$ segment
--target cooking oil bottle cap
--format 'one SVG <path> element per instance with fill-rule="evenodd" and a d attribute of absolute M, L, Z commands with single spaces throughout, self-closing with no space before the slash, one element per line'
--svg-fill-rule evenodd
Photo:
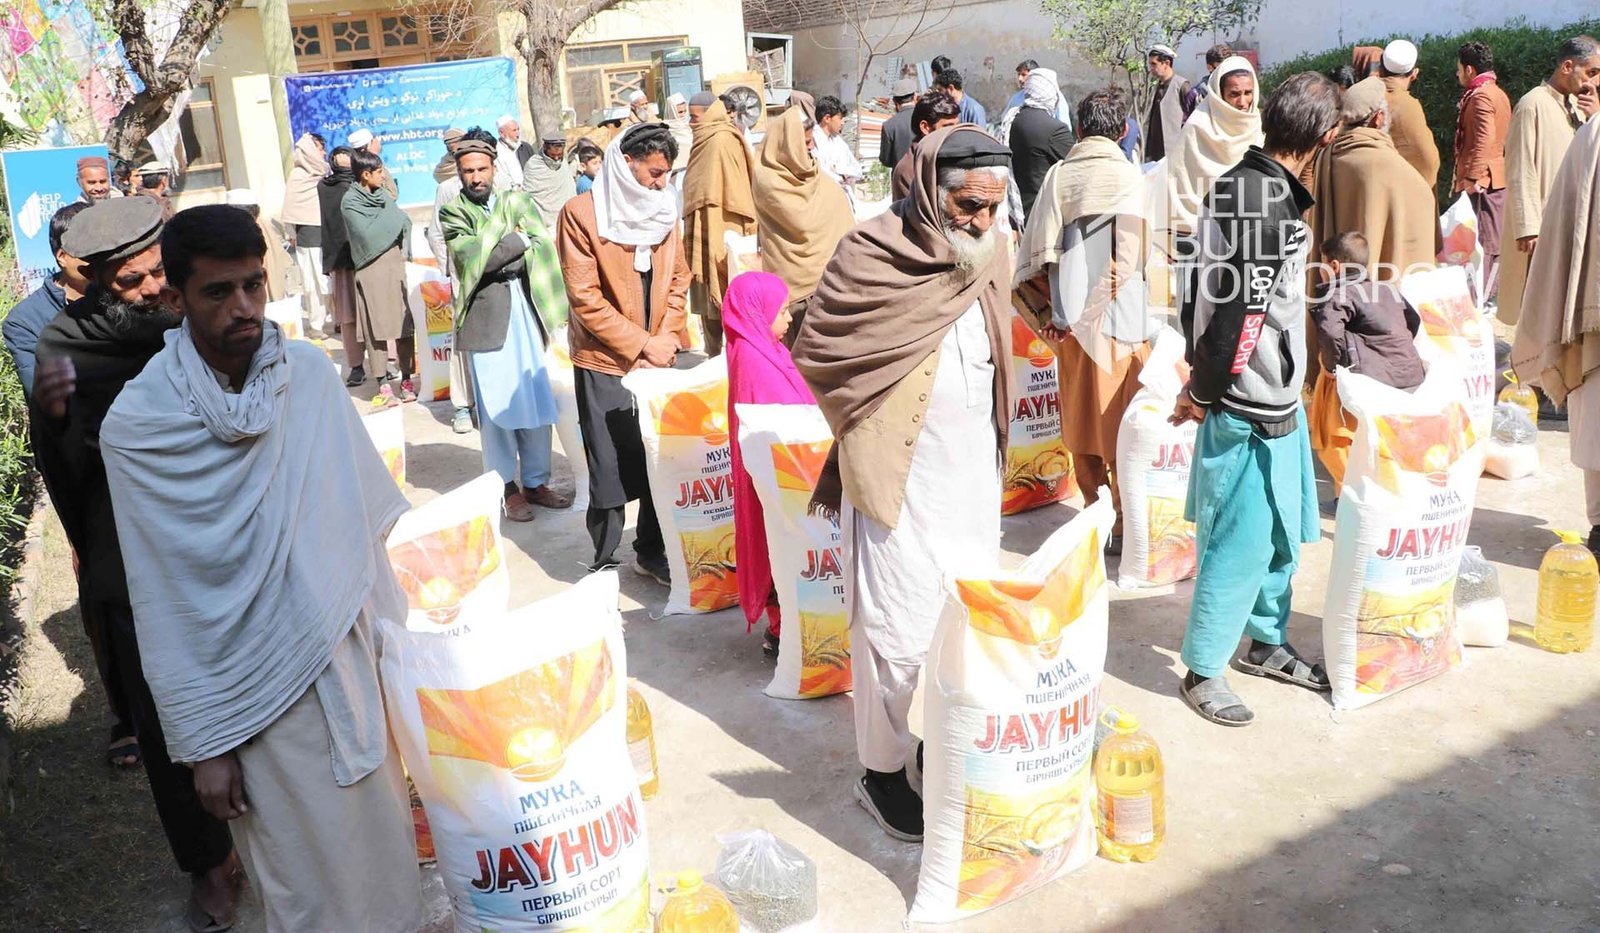
<path fill-rule="evenodd" d="M 1135 715 L 1112 705 L 1101 715 L 1101 721 L 1109 728 L 1119 734 L 1125 735 L 1134 733 L 1139 729 L 1140 723 Z"/>
<path fill-rule="evenodd" d="M 1513 369 L 1508 369 L 1501 374 L 1506 378 L 1508 382 L 1514 385 L 1519 384 L 1519 381 Z"/>
<path fill-rule="evenodd" d="M 703 882 L 703 875 L 699 870 L 688 869 L 679 872 L 677 876 L 677 885 L 675 893 L 680 894 L 689 894 L 701 887 Z"/>
<path fill-rule="evenodd" d="M 1570 530 L 1555 529 L 1554 532 L 1563 543 L 1567 544 L 1582 545 L 1585 541 L 1585 537 L 1582 533 Z"/>

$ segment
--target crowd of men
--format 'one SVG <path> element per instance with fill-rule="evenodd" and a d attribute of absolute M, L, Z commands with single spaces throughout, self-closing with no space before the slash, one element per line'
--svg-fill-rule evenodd
<path fill-rule="evenodd" d="M 1186 511 L 1197 526 L 1199 568 L 1183 642 L 1180 696 L 1206 721 L 1240 727 L 1255 718 L 1225 679 L 1229 668 L 1326 691 L 1327 673 L 1287 644 L 1286 629 L 1301 545 L 1320 536 L 1312 448 L 1337 476 L 1348 433 L 1327 370 L 1346 366 L 1406 390 L 1421 382 L 1415 315 L 1393 287 L 1402 274 L 1435 264 L 1438 154 L 1410 86 L 1419 76 L 1412 42 L 1356 52 L 1347 75 L 1297 74 L 1266 96 L 1249 61 L 1217 47 L 1198 86 L 1176 74 L 1172 48 L 1150 50 L 1153 97 L 1141 120 L 1118 89 L 1093 89 L 1072 106 L 1051 71 L 1028 60 L 995 128 L 945 59 L 926 93 L 902 80 L 877 157 L 894 174 L 892 205 L 857 224 L 854 186 L 867 174 L 844 135 L 844 106 L 797 91 L 756 145 L 729 103 L 706 93 L 667 101 L 663 121 L 638 99 L 605 145 L 554 133 L 526 142 L 517 121 L 447 131 L 427 239 L 454 292 L 453 427 L 479 433 L 484 467 L 503 479 L 505 519 L 523 523 L 571 501 L 552 489 L 552 348 L 565 327 L 586 460 L 593 570 L 619 567 L 629 501 L 640 502 L 632 543 L 638 573 L 670 582 L 628 372 L 676 365 L 697 314 L 708 354 L 753 339 L 796 397 L 814 397 L 836 438 L 812 507 L 839 518 L 848 578 L 860 803 L 888 834 L 919 841 L 923 808 L 907 769 L 922 766 L 908 711 L 939 612 L 945 567 L 999 556 L 1002 467 L 1013 403 L 1009 317 L 1014 309 L 1058 351 L 1063 434 L 1087 496 L 1117 484 L 1116 435 L 1154 338 L 1152 241 L 1168 244 L 1190 372 L 1170 420 L 1199 423 Z M 245 872 L 261 892 L 270 930 L 414 929 L 421 914 L 404 779 L 381 714 L 375 627 L 405 614 L 383 541 L 406 505 L 364 434 L 347 390 L 376 379 L 381 400 L 413 401 L 413 316 L 403 282 L 411 229 L 373 131 L 355 130 L 334 150 L 313 133 L 299 139 L 275 229 L 248 194 L 173 214 L 165 174 L 118 198 L 103 159 L 78 164 L 83 199 L 52 218 L 49 236 L 61 273 L 11 311 L 3 332 L 29 397 L 36 459 L 78 561 L 81 611 L 114 720 L 108 760 L 144 769 L 176 863 L 194 879 L 187 920 L 195 931 L 227 929 Z M 1451 188 L 1472 200 L 1519 375 L 1569 411 L 1573 462 L 1584 471 L 1592 550 L 1600 545 L 1600 119 L 1600 43 L 1579 36 L 1561 45 L 1554 73 L 1511 108 L 1481 42 L 1459 48 L 1457 79 L 1463 89 Z M 345 371 L 263 318 L 294 266 L 312 336 L 340 336 Z M 728 236 L 755 237 L 765 280 L 740 289 Z M 1147 205 L 1151 171 L 1168 194 L 1159 218 Z M 754 334 L 746 302 L 759 292 L 763 309 Z"/>

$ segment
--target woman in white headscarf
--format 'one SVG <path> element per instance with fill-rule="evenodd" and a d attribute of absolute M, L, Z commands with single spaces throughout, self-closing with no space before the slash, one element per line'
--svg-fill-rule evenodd
<path fill-rule="evenodd" d="M 1209 93 L 1195 108 L 1184 127 L 1177 146 L 1168 155 L 1169 199 L 1168 214 L 1174 234 L 1188 237 L 1194 233 L 1196 217 L 1213 181 L 1240 161 L 1249 147 L 1262 143 L 1258 80 L 1253 66 L 1245 58 L 1234 56 L 1226 59 L 1213 71 L 1208 80 Z"/>

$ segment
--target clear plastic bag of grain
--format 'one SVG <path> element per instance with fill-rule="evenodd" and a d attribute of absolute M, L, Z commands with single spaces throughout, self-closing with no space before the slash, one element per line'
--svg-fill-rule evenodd
<path fill-rule="evenodd" d="M 801 852 L 765 830 L 750 830 L 716 836 L 723 848 L 716 863 L 716 881 L 735 906 L 741 922 L 741 929 L 769 933 L 807 929 L 807 925 L 816 918 L 818 910 L 817 875 L 815 864 Z"/>
<path fill-rule="evenodd" d="M 1497 647 L 1505 644 L 1509 636 L 1509 620 L 1507 608 L 1503 598 L 1497 568 L 1483 554 L 1481 548 L 1467 545 L 1461 557 L 1454 593 L 1454 600 L 1458 626 L 1465 644 L 1478 647 Z"/>

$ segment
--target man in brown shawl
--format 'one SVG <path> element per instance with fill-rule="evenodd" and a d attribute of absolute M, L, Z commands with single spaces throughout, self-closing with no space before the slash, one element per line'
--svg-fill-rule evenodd
<path fill-rule="evenodd" d="M 1568 405 L 1571 461 L 1584 472 L 1590 550 L 1600 555 L 1600 120 L 1590 119 L 1579 131 L 1567 151 L 1544 207 L 1538 245 L 1533 255 L 1512 351 L 1512 363 L 1521 381 L 1540 387 L 1555 403 Z"/>
<path fill-rule="evenodd" d="M 701 118 L 691 127 L 693 138 L 683 182 L 684 237 L 687 260 L 693 277 L 692 304 L 702 314 L 707 354 L 719 355 L 723 342 L 720 307 L 728 282 L 726 232 L 747 236 L 756 231 L 756 213 L 752 194 L 753 168 L 750 149 L 720 100 L 708 107 Z"/>
<path fill-rule="evenodd" d="M 812 389 L 837 440 L 813 499 L 813 509 L 840 512 L 851 634 L 858 755 L 867 772 L 854 786 L 857 800 L 890 836 L 911 842 L 922 839 L 922 803 L 908 781 L 907 765 L 916 759 L 908 719 L 911 701 L 943 601 L 943 574 L 972 560 L 988 566 L 999 557 L 1001 470 L 1011 406 L 1008 252 L 996 228 L 996 213 L 1005 199 L 1011 152 L 991 136 L 973 127 L 960 126 L 935 132 L 918 147 L 915 179 L 909 196 L 846 235 L 826 268 L 794 348 L 794 362 Z"/>
<path fill-rule="evenodd" d="M 781 277 L 789 288 L 791 323 L 786 342 L 792 345 L 805 316 L 805 308 L 838 244 L 855 223 L 852 208 L 843 188 L 823 173 L 810 150 L 802 108 L 790 108 L 770 125 L 760 148 L 754 174 L 753 199 L 757 215 L 759 253 L 763 269 Z"/>
<path fill-rule="evenodd" d="M 1312 212 L 1312 261 L 1320 261 L 1320 244 L 1345 231 L 1361 232 L 1369 243 L 1371 261 L 1368 272 L 1377 281 L 1396 281 L 1414 267 L 1432 268 L 1437 252 L 1438 229 L 1433 193 L 1418 173 L 1399 155 L 1388 132 L 1389 114 L 1385 87 L 1380 77 L 1365 78 L 1344 93 L 1341 114 L 1344 129 L 1318 157 L 1313 194 L 1316 204 Z"/>

